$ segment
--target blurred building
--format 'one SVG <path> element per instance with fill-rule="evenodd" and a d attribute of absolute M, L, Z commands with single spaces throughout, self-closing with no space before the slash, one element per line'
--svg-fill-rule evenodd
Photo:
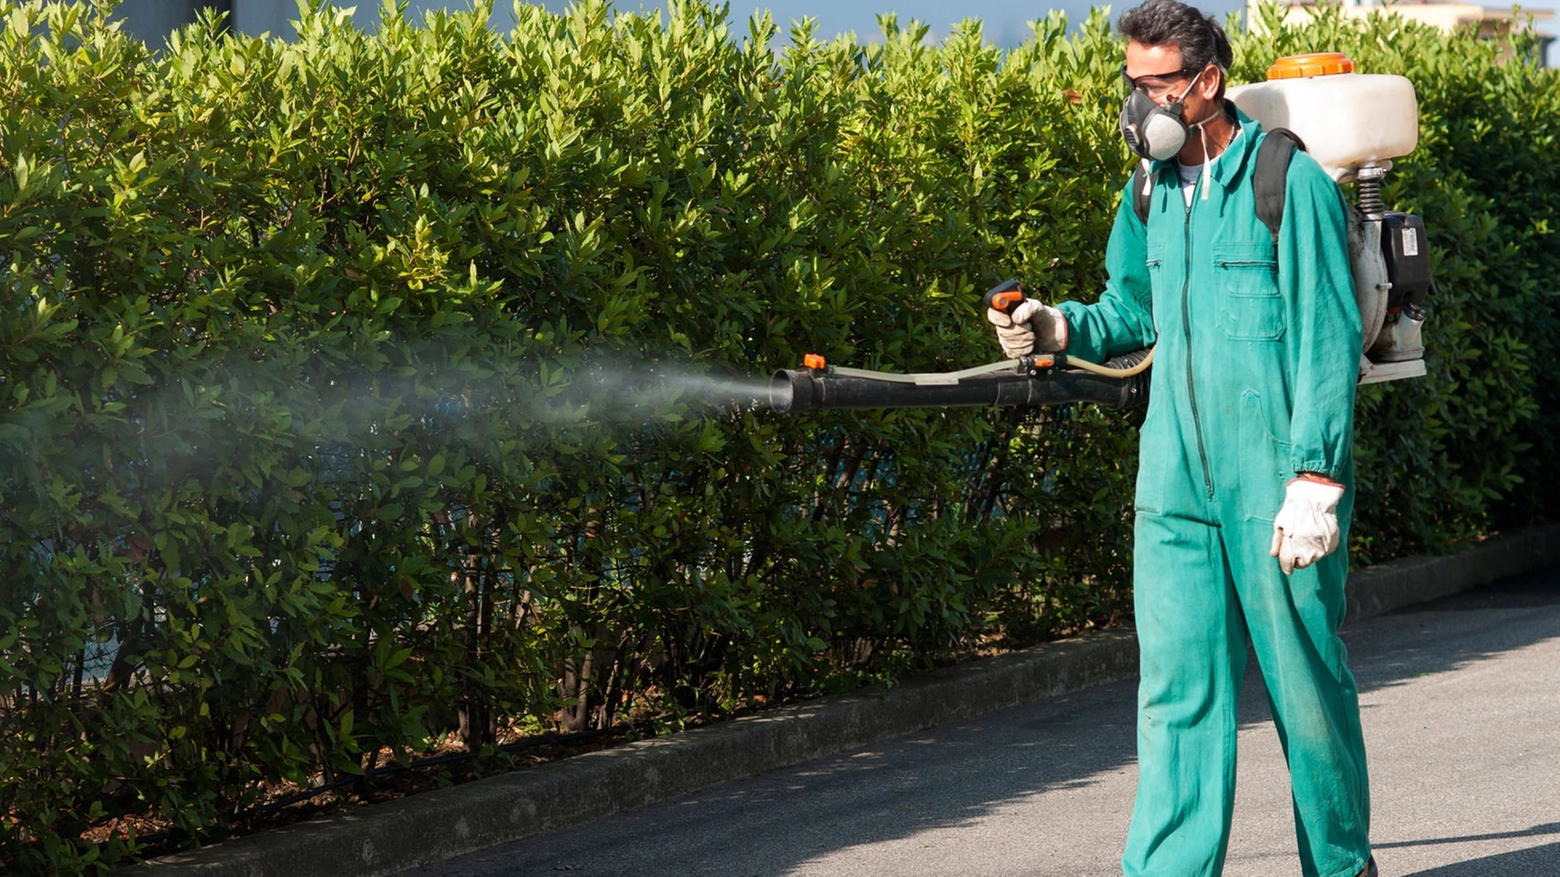
<path fill-rule="evenodd" d="M 1513 33 L 1531 33 L 1537 40 L 1537 62 L 1546 63 L 1549 47 L 1555 40 L 1555 36 L 1539 24 L 1554 19 L 1555 13 L 1549 10 L 1516 10 L 1512 6 L 1490 7 L 1452 0 L 1399 0 L 1390 4 L 1368 0 L 1341 0 L 1341 10 L 1346 17 L 1364 17 L 1379 9 L 1388 9 L 1404 17 L 1429 24 L 1449 32 L 1465 27 L 1477 27 L 1481 39 L 1506 41 Z M 1288 0 L 1285 23 L 1303 24 L 1310 19 L 1312 9 L 1318 5 L 1318 0 Z M 1254 23 L 1261 22 L 1257 11 L 1259 0 L 1248 0 L 1247 20 Z M 1320 0 L 1335 3 L 1339 0 Z"/>

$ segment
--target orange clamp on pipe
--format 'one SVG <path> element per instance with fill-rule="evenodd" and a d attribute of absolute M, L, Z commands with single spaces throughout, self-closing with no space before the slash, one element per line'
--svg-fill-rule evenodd
<path fill-rule="evenodd" d="M 827 365 L 825 358 L 821 355 L 813 353 L 809 353 L 804 355 L 803 361 L 804 367 L 812 369 L 821 370 L 825 369 Z"/>

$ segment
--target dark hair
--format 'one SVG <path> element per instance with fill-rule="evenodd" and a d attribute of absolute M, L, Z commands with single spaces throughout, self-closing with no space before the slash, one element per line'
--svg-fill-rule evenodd
<path fill-rule="evenodd" d="M 1223 74 L 1233 63 L 1233 53 L 1226 34 L 1216 21 L 1195 8 L 1175 0 L 1149 0 L 1123 14 L 1117 25 L 1119 33 L 1129 40 L 1150 46 L 1175 46 L 1181 51 L 1183 68 L 1195 72 L 1211 64 L 1218 66 Z M 1223 97 L 1226 76 L 1221 75 L 1218 96 Z"/>

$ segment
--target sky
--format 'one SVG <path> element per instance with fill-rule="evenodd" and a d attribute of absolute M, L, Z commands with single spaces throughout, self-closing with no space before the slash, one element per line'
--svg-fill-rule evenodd
<path fill-rule="evenodd" d="M 783 32 L 789 22 L 809 15 L 818 21 L 818 34 L 822 39 L 853 30 L 863 39 L 878 35 L 877 13 L 894 11 L 902 24 L 914 18 L 930 25 L 933 37 L 947 33 L 952 25 L 967 17 L 982 19 L 987 38 L 1000 46 L 1016 45 L 1029 33 L 1026 22 L 1045 17 L 1050 9 L 1061 9 L 1075 22 L 1085 18 L 1092 4 L 1086 0 L 886 0 L 729 0 L 733 20 L 739 24 L 760 8 L 770 9 Z M 379 0 L 335 0 L 338 6 L 357 6 L 357 22 L 367 29 L 378 21 Z M 470 0 L 409 0 L 409 10 L 414 17 L 423 10 L 437 8 L 469 8 Z M 1244 0 L 1191 0 L 1202 9 L 1220 16 L 1244 7 Z M 510 0 L 495 0 L 494 26 L 505 30 L 512 21 Z M 623 10 L 654 9 L 663 5 L 655 0 L 617 0 L 616 7 Z M 1560 7 L 1560 0 L 1526 0 L 1523 8 L 1553 11 Z M 543 0 L 543 5 L 558 12 L 568 7 L 568 0 Z M 1560 45 L 1550 46 L 1549 65 L 1560 65 Z M 1511 8 L 1508 0 L 1469 0 L 1494 7 Z M 1550 33 L 1560 32 L 1560 16 L 1542 25 Z M 1112 5 L 1113 12 L 1118 14 L 1139 1 L 1129 0 Z"/>

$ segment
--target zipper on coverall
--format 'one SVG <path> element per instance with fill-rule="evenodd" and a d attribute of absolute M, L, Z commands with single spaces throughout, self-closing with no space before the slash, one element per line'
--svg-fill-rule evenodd
<path fill-rule="evenodd" d="M 1207 496 L 1211 500 L 1214 496 L 1214 492 L 1197 404 L 1191 352 L 1192 333 L 1189 318 L 1189 289 L 1192 264 L 1190 216 L 1193 208 L 1189 205 L 1185 209 L 1184 232 L 1184 248 L 1185 262 L 1183 274 L 1182 307 L 1183 328 L 1186 342 L 1186 381 L 1194 428 Z"/>

